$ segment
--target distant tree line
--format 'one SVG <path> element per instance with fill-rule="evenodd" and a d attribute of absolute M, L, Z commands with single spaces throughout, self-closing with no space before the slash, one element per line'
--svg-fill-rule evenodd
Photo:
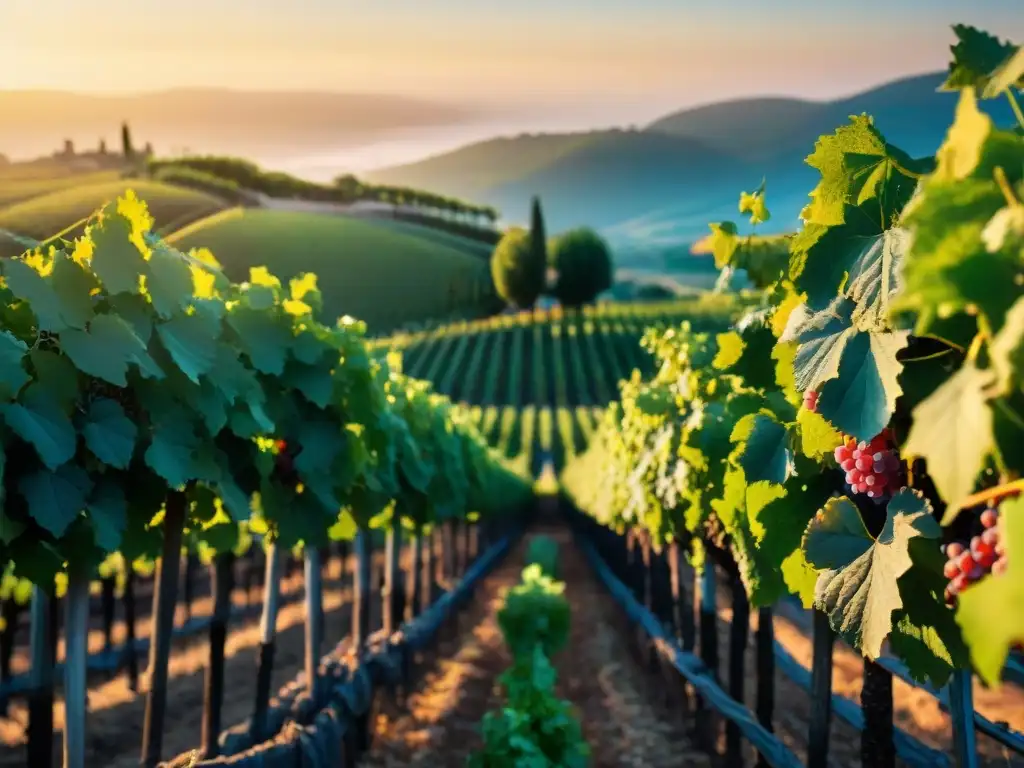
<path fill-rule="evenodd" d="M 170 159 L 154 159 L 149 162 L 149 170 L 153 175 L 171 169 L 186 169 L 233 182 L 240 188 L 272 197 L 347 204 L 359 202 L 376 202 L 407 209 L 468 227 L 492 231 L 499 214 L 494 207 L 476 204 L 422 190 L 364 182 L 352 175 L 339 176 L 332 184 L 323 184 L 302 179 L 283 172 L 265 171 L 252 162 L 236 158 L 217 156 L 196 156 Z"/>
<path fill-rule="evenodd" d="M 564 306 L 578 308 L 596 299 L 598 295 L 612 287 L 613 269 L 611 252 L 606 242 L 592 229 L 583 227 L 570 230 L 550 239 L 546 237 L 544 222 L 539 198 L 533 197 L 530 228 L 514 227 L 505 232 L 493 252 L 491 266 L 492 276 L 497 294 L 508 304 L 522 309 L 531 308 L 542 295 L 551 295 Z M 555 275 L 549 285 L 549 274 Z"/>

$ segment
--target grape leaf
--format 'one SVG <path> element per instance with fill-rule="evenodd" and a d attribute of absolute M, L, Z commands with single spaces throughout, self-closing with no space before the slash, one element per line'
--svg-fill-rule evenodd
<path fill-rule="evenodd" d="M 73 457 L 76 449 L 76 433 L 71 420 L 45 392 L 29 387 L 21 403 L 14 403 L 3 406 L 2 412 L 8 426 L 19 436 L 34 447 L 45 465 L 52 471 Z"/>
<path fill-rule="evenodd" d="M 122 387 L 127 385 L 126 375 L 129 364 L 135 363 L 144 371 L 158 378 L 163 375 L 150 356 L 141 340 L 124 320 L 115 315 L 101 314 L 92 319 L 87 330 L 66 330 L 60 337 L 61 349 L 80 371 Z"/>
<path fill-rule="evenodd" d="M 106 293 L 112 296 L 121 293 L 135 294 L 140 292 L 141 280 L 146 264 L 142 253 L 132 238 L 133 226 L 129 219 L 119 214 L 106 213 L 92 228 L 90 235 L 94 247 L 91 263 L 92 269 L 102 283 Z"/>
<path fill-rule="evenodd" d="M 25 343 L 5 330 L 0 333 L 0 395 L 13 398 L 30 379 L 23 364 L 28 348 Z"/>
<path fill-rule="evenodd" d="M 890 220 L 892 213 L 900 210 L 913 192 L 917 175 L 929 171 L 929 161 L 916 161 L 894 146 L 887 144 L 868 115 L 851 116 L 850 124 L 840 127 L 832 135 L 819 137 L 814 151 L 806 160 L 807 164 L 819 170 L 822 178 L 810 195 L 812 201 L 800 215 L 806 222 L 830 226 L 848 223 L 847 206 L 860 207 L 869 202 L 876 213 L 873 219 L 877 221 L 880 210 L 883 226 Z"/>
<path fill-rule="evenodd" d="M 744 472 L 747 482 L 752 484 L 762 481 L 778 484 L 784 484 L 794 470 L 791 436 L 785 425 L 779 423 L 773 415 L 761 413 L 745 416 L 737 422 L 730 439 L 735 443 L 740 443 L 737 462 Z"/>
<path fill-rule="evenodd" d="M 89 519 L 93 529 L 96 545 L 105 552 L 116 552 L 121 543 L 122 535 L 127 523 L 127 505 L 123 489 L 115 481 L 103 480 L 95 490 L 88 504 Z"/>
<path fill-rule="evenodd" d="M 818 413 L 801 408 L 797 415 L 800 439 L 800 450 L 804 456 L 817 461 L 821 461 L 833 455 L 835 448 L 842 444 L 842 435 Z"/>
<path fill-rule="evenodd" d="M 328 471 L 344 445 L 345 441 L 338 424 L 330 421 L 319 420 L 303 422 L 299 427 L 296 440 L 302 448 L 294 462 L 296 470 L 306 476 Z"/>
<path fill-rule="evenodd" d="M 137 437 L 137 428 L 127 417 L 121 405 L 116 401 L 106 398 L 98 398 L 90 404 L 87 421 L 82 431 L 87 446 L 94 455 L 106 464 L 123 469 L 127 468 L 133 455 Z"/>
<path fill-rule="evenodd" d="M 99 287 L 96 279 L 79 264 L 64 253 L 59 252 L 54 256 L 53 267 L 50 279 L 54 294 L 60 303 L 60 312 L 65 327 L 83 329 L 94 313 L 92 292 Z"/>
<path fill-rule="evenodd" d="M 166 245 L 162 243 L 153 248 L 147 267 L 146 289 L 158 314 L 164 318 L 168 318 L 187 307 L 193 301 L 194 287 L 192 269 L 183 256 Z"/>
<path fill-rule="evenodd" d="M 179 369 L 194 383 L 198 383 L 200 376 L 208 373 L 214 366 L 217 355 L 218 327 L 197 313 L 190 315 L 180 314 L 167 321 L 156 326 L 157 334 Z"/>
<path fill-rule="evenodd" d="M 19 489 L 28 504 L 31 516 L 41 526 L 56 537 L 63 535 L 70 525 L 85 508 L 86 500 L 92 485 L 90 478 L 84 470 L 72 464 L 64 464 L 52 471 L 40 470 L 23 477 L 19 484 Z"/>
<path fill-rule="evenodd" d="M 977 477 L 994 447 L 993 419 L 984 391 L 993 379 L 992 371 L 980 370 L 970 363 L 966 364 L 914 409 L 912 426 L 903 450 L 905 458 L 922 457 L 927 461 L 928 473 L 948 506 L 943 525 L 956 516 L 960 502 L 972 492 Z"/>
<path fill-rule="evenodd" d="M 56 333 L 68 327 L 63 315 L 61 300 L 57 295 L 50 280 L 46 278 L 31 264 L 25 258 L 10 258 L 0 262 L 4 278 L 8 288 L 15 297 L 27 302 L 37 321 L 39 329 Z"/>
<path fill-rule="evenodd" d="M 949 91 L 972 88 L 983 91 L 989 86 L 991 77 L 1019 52 L 1018 47 L 1008 42 L 1004 42 L 993 36 L 972 26 L 957 24 L 952 27 L 958 41 L 951 49 L 953 56 L 946 79 L 940 89 Z M 1015 80 L 1011 80 L 1017 88 L 1024 88 L 1024 71 Z"/>
<path fill-rule="evenodd" d="M 1024 295 L 1016 302 L 1007 314 L 1004 326 L 992 341 L 990 348 L 993 368 L 997 374 L 1000 391 L 1005 394 L 1009 392 L 1014 383 L 1019 385 L 1024 371 Z"/>
<path fill-rule="evenodd" d="M 987 83 L 980 93 L 984 99 L 995 99 L 1004 93 L 1010 92 L 1014 89 L 1024 90 L 1024 47 L 1018 47 L 1015 53 L 1008 58 L 993 71 Z"/>
<path fill-rule="evenodd" d="M 956 617 L 970 651 L 972 666 L 988 685 L 998 685 L 1010 649 L 1014 643 L 1024 641 L 1024 611 L 1020 610 L 1024 602 L 1024 496 L 1001 503 L 999 525 L 1008 565 L 1006 572 L 1000 575 L 989 575 L 967 589 L 959 596 Z"/>
<path fill-rule="evenodd" d="M 145 461 L 156 473 L 165 479 L 172 488 L 179 488 L 195 477 L 195 464 L 193 457 L 199 447 L 200 442 L 193 425 L 186 419 L 170 419 L 156 426 L 151 443 L 145 453 Z"/>
<path fill-rule="evenodd" d="M 277 376 L 282 374 L 289 348 L 294 337 L 290 330 L 278 318 L 244 307 L 238 307 L 228 314 L 228 322 L 238 335 L 242 347 L 251 360 L 253 367 L 265 374 Z"/>
<path fill-rule="evenodd" d="M 818 411 L 828 422 L 841 431 L 863 441 L 870 441 L 887 426 L 895 410 L 896 402 L 902 391 L 897 381 L 903 365 L 897 360 L 897 353 L 907 345 L 907 333 L 894 333 L 857 333 L 851 337 L 843 350 L 837 377 L 824 382 L 819 392 Z"/>
<path fill-rule="evenodd" d="M 819 570 L 815 594 L 815 605 L 829 616 L 832 627 L 848 642 L 872 659 L 879 657 L 883 643 L 892 630 L 892 613 L 905 605 L 896 581 L 913 566 L 908 546 L 915 537 L 940 538 L 941 530 L 932 517 L 929 503 L 908 488 L 898 492 L 889 502 L 885 526 L 876 540 L 870 536 L 856 506 L 846 497 L 830 499 L 808 526 L 802 543 L 808 562 Z"/>

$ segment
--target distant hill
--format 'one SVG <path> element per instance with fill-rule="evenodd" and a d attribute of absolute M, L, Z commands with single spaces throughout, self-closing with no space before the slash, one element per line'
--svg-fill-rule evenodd
<path fill-rule="evenodd" d="M 238 91 L 223 89 L 179 89 L 136 95 L 99 96 L 57 91 L 0 91 L 0 151 L 11 158 L 50 154 L 70 138 L 79 148 L 94 148 L 102 137 L 112 150 L 120 148 L 120 125 L 125 119 L 130 123 L 136 144 L 150 142 L 162 153 L 188 148 L 193 153 L 225 154 L 249 156 L 280 152 L 287 155 L 304 146 L 317 149 L 351 140 L 364 140 L 382 131 L 399 128 L 452 125 L 466 121 L 471 111 L 462 107 L 389 95 L 306 92 Z"/>
<path fill-rule="evenodd" d="M 526 220 L 530 195 L 540 193 L 549 229 L 556 230 L 583 223 L 602 228 L 620 252 L 640 257 L 680 246 L 705 234 L 708 220 L 735 216 L 738 192 L 752 189 L 766 176 L 773 220 L 769 229 L 793 228 L 817 173 L 803 163 L 820 135 L 834 131 L 853 114 L 870 113 L 887 139 L 915 156 L 933 153 L 941 143 L 955 107 L 956 94 L 936 91 L 945 75 L 932 73 L 897 80 L 849 97 L 823 102 L 777 97 L 741 99 L 682 110 L 659 119 L 640 131 L 599 131 L 581 134 L 528 135 L 484 141 L 418 162 L 367 174 L 374 181 L 427 187 L 496 205 L 511 222 Z M 998 122 L 1009 124 L 1013 115 L 1003 101 L 984 103 Z"/>

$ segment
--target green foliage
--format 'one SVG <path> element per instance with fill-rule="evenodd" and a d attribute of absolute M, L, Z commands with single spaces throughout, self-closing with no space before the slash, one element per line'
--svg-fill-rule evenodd
<path fill-rule="evenodd" d="M 585 768 L 589 763 L 589 749 L 583 738 L 579 722 L 573 714 L 569 703 L 554 695 L 555 671 L 541 649 L 536 647 L 530 660 L 518 660 L 499 680 L 506 693 L 506 705 L 499 710 L 486 714 L 482 722 L 483 749 L 470 757 L 468 768 Z"/>
<path fill-rule="evenodd" d="M 369 354 L 363 325 L 349 318 L 330 328 L 313 319 L 323 301 L 314 274 L 297 275 L 285 284 L 263 267 L 252 268 L 245 283 L 231 283 L 208 252 L 181 253 L 150 233 L 152 220 L 144 203 L 130 193 L 92 217 L 80 238 L 2 262 L 0 329 L 0 419 L 5 427 L 0 445 L 0 572 L 52 589 L 67 566 L 99 568 L 117 554 L 126 562 L 151 561 L 160 553 L 165 504 L 172 495 L 185 497 L 185 547 L 207 554 L 244 547 L 251 531 L 288 547 L 323 544 L 381 516 L 398 515 L 414 529 L 471 514 L 497 514 L 528 499 L 530 486 L 499 462 L 463 413 L 422 383 L 406 378 Z"/>
<path fill-rule="evenodd" d="M 498 615 L 498 622 L 506 642 L 515 657 L 531 657 L 536 646 L 540 646 L 548 657 L 561 650 L 568 641 L 570 616 L 569 604 L 564 594 L 565 584 L 545 574 L 539 564 L 532 564 L 523 569 L 521 582 L 506 595 L 504 604 Z"/>
<path fill-rule="evenodd" d="M 560 576 L 559 570 L 559 548 L 558 543 L 548 536 L 538 535 L 531 539 L 527 552 L 526 559 L 527 565 L 538 565 L 545 576 L 556 579 Z"/>
<path fill-rule="evenodd" d="M 546 263 L 538 258 L 530 231 L 517 227 L 508 229 L 496 246 L 491 258 L 491 272 L 493 281 L 498 294 L 506 303 L 513 304 L 521 308 L 531 308 L 543 291 L 546 277 Z"/>
<path fill-rule="evenodd" d="M 642 526 L 658 544 L 670 539 L 705 538 L 731 554 L 753 605 L 768 606 L 788 592 L 827 614 L 834 630 L 868 658 L 877 659 L 886 643 L 917 679 L 943 685 L 953 670 L 975 666 L 989 683 L 997 680 L 1009 648 L 1024 640 L 1021 572 L 988 575 L 964 591 L 955 608 L 946 604 L 941 541 L 960 513 L 991 500 L 1002 501 L 1001 525 L 1007 551 L 1021 545 L 1018 494 L 1024 469 L 1024 120 L 1016 100 L 1024 72 L 1022 49 L 967 27 L 958 27 L 947 88 L 962 91 L 954 122 L 935 158 L 913 158 L 886 141 L 869 116 L 857 116 L 817 142 L 807 161 L 820 174 L 787 255 L 759 273 L 763 302 L 726 333 L 713 336 L 684 325 L 645 338 L 658 372 L 647 382 L 635 377 L 623 386 L 621 408 L 611 409 L 587 456 L 566 471 L 565 482 L 579 505 L 613 529 Z M 849 485 L 834 449 L 877 438 L 898 451 L 902 461 L 882 493 Z M 745 245 L 733 223 L 713 225 L 712 249 L 720 266 L 738 266 Z M 999 129 L 978 109 L 975 89 L 1008 98 L 1021 124 L 1014 130 Z M 762 188 L 739 203 L 754 224 L 767 219 Z"/>
<path fill-rule="evenodd" d="M 558 275 L 554 294 L 563 305 L 574 307 L 593 301 L 600 293 L 611 288 L 613 280 L 613 267 L 611 254 L 607 243 L 590 228 L 576 228 L 556 237 L 551 245 L 550 264 Z"/>
<path fill-rule="evenodd" d="M 513 656 L 513 665 L 498 679 L 507 700 L 500 710 L 486 714 L 482 723 L 483 749 L 472 755 L 468 763 L 471 768 L 519 768 L 524 765 L 539 768 L 585 768 L 589 763 L 589 749 L 583 739 L 579 723 L 569 703 L 554 696 L 556 674 L 549 657 L 562 648 L 568 640 L 569 624 L 569 606 L 564 594 L 565 585 L 544 574 L 539 564 L 531 564 L 524 569 L 521 583 L 507 594 L 497 620 Z M 554 545 L 552 540 L 539 537 L 534 542 L 544 541 Z"/>
<path fill-rule="evenodd" d="M 134 155 L 134 150 L 129 126 L 127 122 L 122 124 L 121 131 L 122 153 L 125 158 L 132 158 Z"/>

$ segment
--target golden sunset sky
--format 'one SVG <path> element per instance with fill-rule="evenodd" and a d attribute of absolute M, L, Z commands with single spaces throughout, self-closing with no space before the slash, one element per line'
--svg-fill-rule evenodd
<path fill-rule="evenodd" d="M 500 3 L 489 0 L 0 0 L 0 89 L 57 89 L 84 92 L 137 92 L 179 87 L 214 87 L 378 92 L 454 100 L 468 99 L 508 103 L 574 101 L 589 103 L 657 100 L 673 106 L 748 94 L 781 93 L 822 98 L 844 94 L 899 76 L 942 68 L 946 64 L 951 22 L 965 21 L 1017 40 L 1024 39 L 1024 0 L 709 0 L 521 0 Z"/>

